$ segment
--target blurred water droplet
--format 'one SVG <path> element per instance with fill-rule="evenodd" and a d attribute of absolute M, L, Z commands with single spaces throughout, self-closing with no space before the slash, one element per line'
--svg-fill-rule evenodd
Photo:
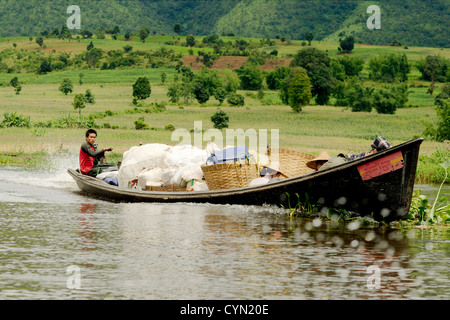
<path fill-rule="evenodd" d="M 345 205 L 347 201 L 346 197 L 341 197 L 335 201 L 337 205 Z"/>
<path fill-rule="evenodd" d="M 390 214 L 390 210 L 386 208 L 383 208 L 380 213 L 383 218 L 384 216 L 384 218 L 388 216 Z"/>
<path fill-rule="evenodd" d="M 427 244 L 426 242 L 425 249 L 428 250 L 432 250 L 433 248 L 433 243 L 432 242 L 428 242 Z"/>
<path fill-rule="evenodd" d="M 341 247 L 344 243 L 344 242 L 341 238 L 337 236 L 333 236 L 331 240 L 336 246 Z"/>
<path fill-rule="evenodd" d="M 399 278 L 402 280 L 406 280 L 406 275 L 407 277 L 405 270 L 402 268 L 401 267 L 398 271 Z"/>
<path fill-rule="evenodd" d="M 360 221 L 358 220 L 354 220 L 356 221 L 352 221 L 351 223 L 348 223 L 350 224 L 346 227 L 350 230 L 357 230 L 360 226 Z"/>
<path fill-rule="evenodd" d="M 371 231 L 370 231 L 366 234 L 365 239 L 366 241 L 370 241 L 374 240 L 376 235 L 375 236 L 375 232 Z"/>
<path fill-rule="evenodd" d="M 319 218 L 317 218 L 313 220 L 312 223 L 313 227 L 320 227 L 322 224 L 322 220 Z"/>
<path fill-rule="evenodd" d="M 382 193 L 379 193 L 378 196 L 378 200 L 381 201 L 385 201 L 386 197 L 387 197 L 386 194 Z"/>
<path fill-rule="evenodd" d="M 359 241 L 357 240 L 352 240 L 350 244 L 351 247 L 357 247 L 359 245 Z"/>

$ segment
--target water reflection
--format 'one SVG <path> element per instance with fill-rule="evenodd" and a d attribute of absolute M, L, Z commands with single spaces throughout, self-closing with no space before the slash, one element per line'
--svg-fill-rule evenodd
<path fill-rule="evenodd" d="M 293 219 L 268 213 L 260 209 L 235 206 L 187 206 L 179 207 L 136 204 L 122 207 L 123 257 L 119 272 L 124 274 L 118 285 L 129 288 L 121 292 L 128 297 L 137 283 L 144 284 L 151 294 L 146 298 L 245 299 L 366 299 L 411 298 L 418 285 L 416 280 L 417 272 L 411 265 L 411 252 L 408 238 L 403 231 L 377 228 L 349 228 L 349 224 L 335 223 L 319 223 L 309 220 Z M 367 270 L 374 266 L 380 269 L 379 287 L 370 288 L 371 273 Z"/>

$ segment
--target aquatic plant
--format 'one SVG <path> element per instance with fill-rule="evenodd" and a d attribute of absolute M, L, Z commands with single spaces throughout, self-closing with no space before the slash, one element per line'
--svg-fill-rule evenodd
<path fill-rule="evenodd" d="M 316 204 L 311 203 L 311 200 L 308 194 L 309 193 L 305 193 L 305 199 L 303 202 L 300 200 L 300 196 L 297 192 L 295 194 L 297 198 L 297 202 L 294 207 L 291 206 L 290 195 L 288 192 L 286 192 L 287 200 L 289 208 L 289 216 L 292 217 L 312 217 L 317 216 L 318 210 L 318 205 Z"/>
<path fill-rule="evenodd" d="M 407 216 L 403 220 L 413 225 L 443 225 L 450 224 L 450 204 L 446 198 L 444 197 L 439 198 L 440 192 L 448 176 L 448 169 L 450 166 L 450 161 L 449 159 L 439 165 L 445 170 L 445 176 L 438 191 L 433 206 L 429 202 L 427 196 L 420 194 L 420 190 L 416 190 L 413 194 L 411 205 Z"/>

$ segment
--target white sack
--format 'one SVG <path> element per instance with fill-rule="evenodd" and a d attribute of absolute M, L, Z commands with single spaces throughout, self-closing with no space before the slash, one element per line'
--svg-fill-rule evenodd
<path fill-rule="evenodd" d="M 203 172 L 201 169 L 201 165 L 199 164 L 189 164 L 180 168 L 174 175 L 171 180 L 171 184 L 177 184 L 181 186 L 181 187 L 185 187 L 187 181 L 195 179 L 198 180 L 202 180 L 203 178 Z"/>
<path fill-rule="evenodd" d="M 178 170 L 179 169 L 172 168 L 168 168 L 170 169 L 164 169 L 161 176 L 161 180 L 164 185 L 168 185 L 171 184 L 171 180 L 172 178 Z"/>
<path fill-rule="evenodd" d="M 189 164 L 205 163 L 207 158 L 207 154 L 206 150 L 200 149 L 191 145 L 183 145 L 179 146 L 174 146 L 165 154 L 164 161 L 166 168 L 177 168 L 177 169 Z"/>
<path fill-rule="evenodd" d="M 164 166 L 164 158 L 166 153 L 170 151 L 171 147 L 164 144 L 147 144 L 140 146 L 135 146 L 131 148 L 125 153 L 119 170 L 118 181 L 120 187 L 128 187 L 128 182 L 137 178 L 140 172 L 144 169 L 153 169 L 158 167 L 163 168 Z"/>
<path fill-rule="evenodd" d="M 148 186 L 157 186 L 162 184 L 162 169 L 158 167 L 159 168 L 149 169 L 151 170 L 146 170 L 140 173 L 138 177 L 138 182 L 141 189 L 145 190 L 147 185 Z"/>

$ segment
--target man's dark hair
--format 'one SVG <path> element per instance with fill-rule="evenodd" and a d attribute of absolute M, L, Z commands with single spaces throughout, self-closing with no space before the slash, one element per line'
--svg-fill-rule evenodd
<path fill-rule="evenodd" d="M 86 132 L 85 136 L 88 137 L 89 137 L 90 134 L 93 133 L 97 136 L 97 134 L 96 130 L 92 129 L 88 129 Z"/>

